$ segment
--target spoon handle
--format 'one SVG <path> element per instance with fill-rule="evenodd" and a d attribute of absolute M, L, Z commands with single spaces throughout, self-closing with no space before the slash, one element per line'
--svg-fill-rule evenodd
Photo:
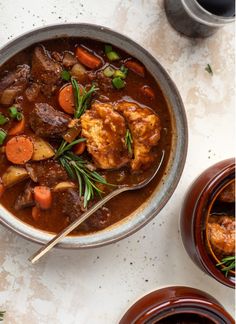
<path fill-rule="evenodd" d="M 32 264 L 33 264 L 49 251 L 62 239 L 82 223 L 90 216 L 107 202 L 119 194 L 127 190 L 129 190 L 129 187 L 120 187 L 110 193 L 101 200 L 99 201 L 87 211 L 84 213 L 77 219 L 72 223 L 69 225 L 58 234 L 51 240 L 28 259 Z"/>

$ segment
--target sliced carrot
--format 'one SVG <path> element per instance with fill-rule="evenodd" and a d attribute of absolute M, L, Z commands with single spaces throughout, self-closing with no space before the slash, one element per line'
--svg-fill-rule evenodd
<path fill-rule="evenodd" d="M 85 142 L 81 142 L 79 143 L 75 145 L 74 144 L 73 151 L 76 155 L 80 155 L 84 152 L 86 147 L 86 143 Z"/>
<path fill-rule="evenodd" d="M 35 206 L 33 207 L 32 208 L 32 218 L 36 221 L 38 221 L 40 217 L 40 211 L 39 207 Z"/>
<path fill-rule="evenodd" d="M 2 196 L 4 192 L 4 188 L 3 184 L 0 183 L 0 198 Z"/>
<path fill-rule="evenodd" d="M 63 139 L 67 142 L 70 143 L 76 139 L 81 132 L 81 126 L 79 125 L 76 126 L 68 129 L 66 133 L 63 135 Z"/>
<path fill-rule="evenodd" d="M 132 60 L 129 60 L 124 63 L 127 68 L 139 75 L 143 77 L 145 76 L 145 67 L 136 61 Z"/>
<path fill-rule="evenodd" d="M 59 103 L 61 107 L 66 113 L 70 114 L 74 114 L 75 105 L 74 102 L 74 98 L 73 89 L 71 84 L 67 84 L 60 89 L 58 99 Z"/>
<path fill-rule="evenodd" d="M 141 87 L 141 92 L 146 96 L 153 100 L 155 98 L 155 94 L 153 90 L 150 86 L 145 85 Z"/>
<path fill-rule="evenodd" d="M 74 113 L 75 108 L 74 97 L 73 88 L 71 84 L 67 84 L 60 89 L 58 99 L 59 103 L 61 107 L 66 113 L 71 114 L 73 115 Z M 81 96 L 83 92 L 83 86 L 81 85 L 79 85 L 80 92 Z"/>
<path fill-rule="evenodd" d="M 23 135 L 19 135 L 12 138 L 7 142 L 6 147 L 6 153 L 7 159 L 11 162 L 15 164 L 24 164 L 31 159 L 32 156 L 34 151 L 34 148 L 32 140 L 28 137 Z"/>
<path fill-rule="evenodd" d="M 23 117 L 22 120 L 18 122 L 9 130 L 8 135 L 18 135 L 24 132 L 25 126 L 25 120 Z"/>
<path fill-rule="evenodd" d="M 34 188 L 34 197 L 35 201 L 41 209 L 48 209 L 51 207 L 52 203 L 52 194 L 50 188 L 46 186 L 37 186 L 35 187 Z"/>
<path fill-rule="evenodd" d="M 81 47 L 77 47 L 76 50 L 76 56 L 77 58 L 82 64 L 91 69 L 96 69 L 102 64 L 102 60 L 98 57 L 91 53 L 85 49 Z"/>

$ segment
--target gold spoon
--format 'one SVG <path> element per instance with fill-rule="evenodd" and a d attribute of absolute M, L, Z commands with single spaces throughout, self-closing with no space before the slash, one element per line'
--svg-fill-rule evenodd
<path fill-rule="evenodd" d="M 140 189 L 146 186 L 155 177 L 161 166 L 163 161 L 165 152 L 163 150 L 160 162 L 154 172 L 150 177 L 139 183 L 131 186 L 124 185 L 117 188 L 117 189 L 110 193 L 84 213 L 77 219 L 69 225 L 58 234 L 51 240 L 41 248 L 27 260 L 34 264 L 37 261 L 44 255 L 48 252 L 67 235 L 76 228 L 87 219 L 96 211 L 100 208 L 106 203 L 114 197 L 118 195 L 123 192 L 127 191 Z"/>

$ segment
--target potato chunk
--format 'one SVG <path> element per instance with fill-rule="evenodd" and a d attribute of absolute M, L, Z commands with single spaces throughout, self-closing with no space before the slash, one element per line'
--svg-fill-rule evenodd
<path fill-rule="evenodd" d="M 73 182 L 67 181 L 63 182 L 61 182 L 56 185 L 53 189 L 53 191 L 57 191 L 73 188 L 77 187 L 76 186 Z"/>
<path fill-rule="evenodd" d="M 36 137 L 38 138 L 33 138 L 34 150 L 34 152 L 32 158 L 33 161 L 38 161 L 48 159 L 54 156 L 55 155 L 54 151 L 48 142 L 44 141 L 42 138 Z"/>
<path fill-rule="evenodd" d="M 3 175 L 2 178 L 2 182 L 5 188 L 6 187 L 10 187 L 28 178 L 29 176 L 25 168 L 21 167 L 14 166 L 10 166 Z"/>

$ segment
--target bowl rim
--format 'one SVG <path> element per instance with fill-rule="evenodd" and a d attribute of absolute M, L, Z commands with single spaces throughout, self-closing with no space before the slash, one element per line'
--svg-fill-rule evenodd
<path fill-rule="evenodd" d="M 10 41 L 0 48 L 0 66 L 2 60 L 4 64 L 8 59 L 25 48 L 37 43 L 45 41 L 49 39 L 56 39 L 62 37 L 85 37 L 81 36 L 68 35 L 68 31 L 79 30 L 86 30 L 88 39 L 90 34 L 96 33 L 96 37 L 89 37 L 92 39 L 97 39 L 102 41 L 101 37 L 106 37 L 106 34 L 114 38 L 111 42 L 113 44 L 115 39 L 117 42 L 126 43 L 135 51 L 134 57 L 140 56 L 144 56 L 147 61 L 143 65 L 151 65 L 156 68 L 156 72 L 162 79 L 162 83 L 154 76 L 154 72 L 150 71 L 161 89 L 168 105 L 172 112 L 175 118 L 174 122 L 178 124 L 180 134 L 175 134 L 175 155 L 172 151 L 172 161 L 169 161 L 166 170 L 169 165 L 170 170 L 164 180 L 168 183 L 168 187 L 162 194 L 161 200 L 157 207 L 148 213 L 148 217 L 144 217 L 139 214 L 138 220 L 129 216 L 115 224 L 110 228 L 87 235 L 79 236 L 69 236 L 63 239 L 57 247 L 64 248 L 86 248 L 102 246 L 116 242 L 134 233 L 151 221 L 162 209 L 166 204 L 172 195 L 177 186 L 183 171 L 187 155 L 188 139 L 188 132 L 187 119 L 183 102 L 180 95 L 179 91 L 167 72 L 158 61 L 144 48 L 130 38 L 107 27 L 94 24 L 82 23 L 63 23 L 59 24 L 54 24 L 36 28 L 28 32 L 24 33 Z M 0 205 L 0 223 L 29 240 L 41 244 L 47 243 L 55 234 L 36 229 L 28 224 L 24 223 L 17 218 Z M 31 40 L 26 46 L 19 48 L 19 44 L 23 44 L 27 39 Z M 54 37 L 42 37 L 48 33 L 53 34 L 54 32 Z M 32 41 L 39 34 L 41 35 L 39 40 Z M 174 101 L 176 106 L 170 106 L 170 100 Z M 169 91 L 169 97 L 167 97 L 167 90 Z M 168 88 L 164 91 L 164 85 Z M 123 49 L 118 44 L 117 47 Z M 177 125 L 174 130 L 177 131 Z M 10 55 L 11 51 L 15 52 Z"/>

